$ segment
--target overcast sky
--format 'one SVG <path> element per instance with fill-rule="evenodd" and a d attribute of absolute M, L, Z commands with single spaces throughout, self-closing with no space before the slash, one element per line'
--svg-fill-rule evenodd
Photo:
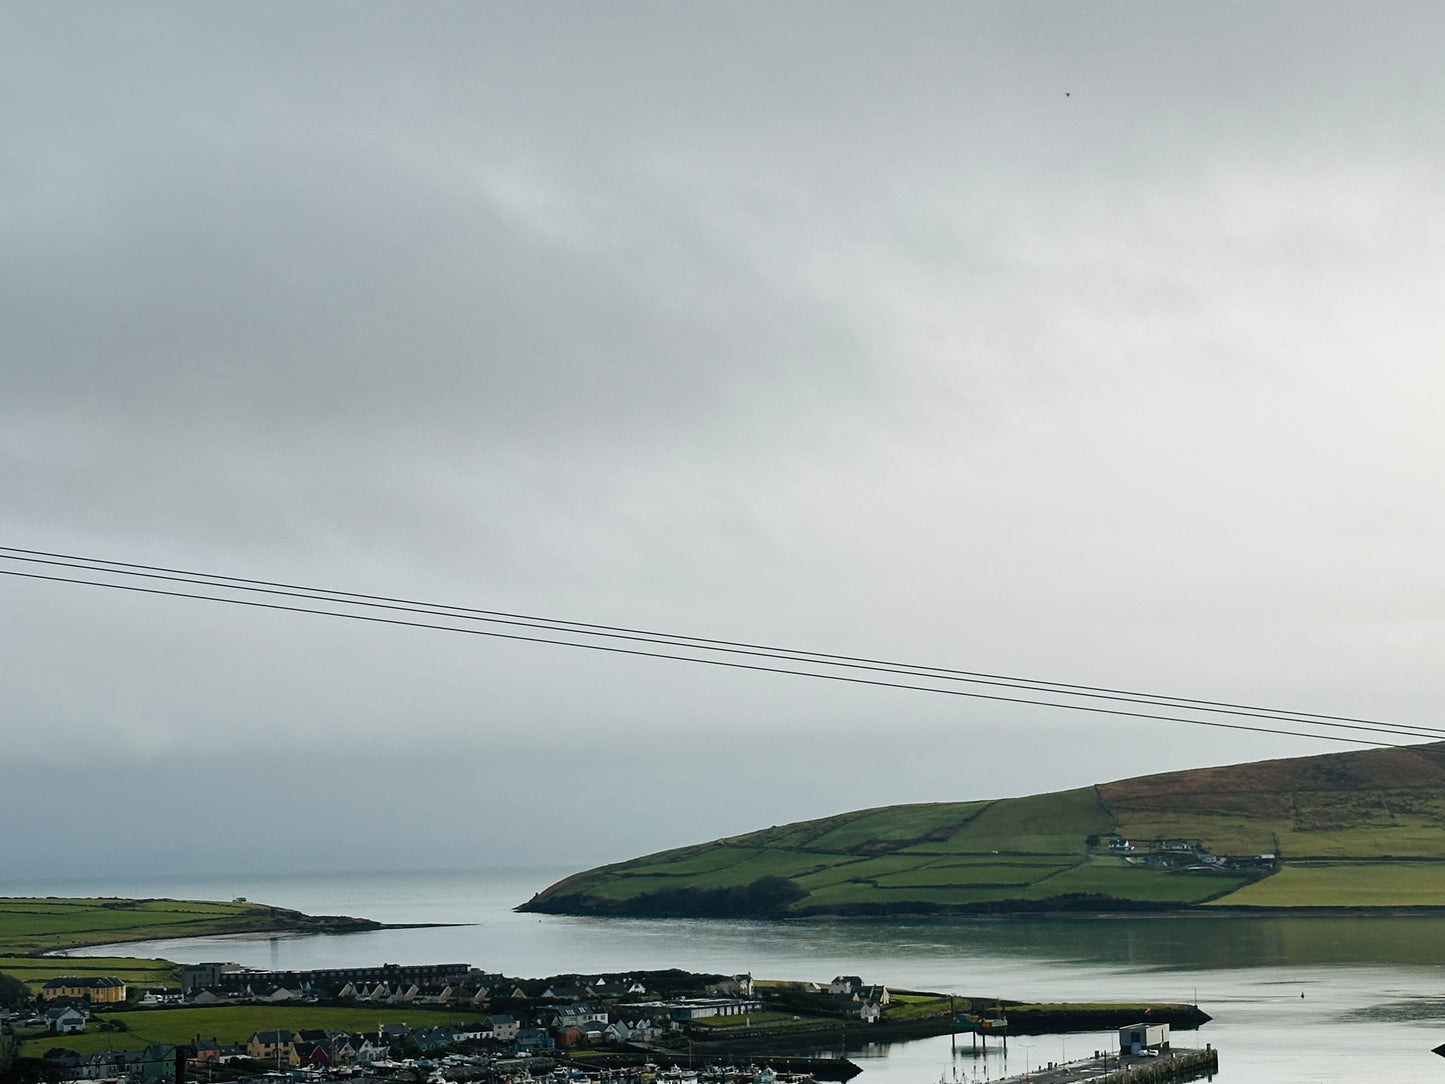
<path fill-rule="evenodd" d="M 1445 504 L 1441 504 L 1445 227 L 1440 5 L 1009 3 L 990 4 L 4 4 L 0 22 L 0 544 L 949 666 L 1435 725 L 1445 709 Z M 5 579 L 0 591 L 0 870 L 27 873 L 468 867 L 522 861 L 593 863 L 869 804 L 1013 795 L 1189 766 L 1329 751 L 1331 744 L 1090 717 Z"/>

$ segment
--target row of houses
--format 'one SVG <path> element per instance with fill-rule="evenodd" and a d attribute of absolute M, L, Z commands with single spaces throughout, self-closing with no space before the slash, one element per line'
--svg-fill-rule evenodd
<path fill-rule="evenodd" d="M 275 1003 L 316 1001 L 325 996 L 369 1004 L 388 1005 L 446 1005 L 481 1008 L 493 1001 L 545 1000 L 597 996 L 594 988 L 557 985 L 529 993 L 519 984 L 504 984 L 497 986 L 479 986 L 473 989 L 449 985 L 425 988 L 417 984 L 393 986 L 386 982 L 372 984 L 348 982 L 338 990 L 324 993 L 305 986 L 288 987 L 253 984 L 225 989 L 195 988 L 178 999 L 183 1004 L 193 1006 L 223 1005 L 242 1002 Z M 648 992 L 642 983 L 632 982 L 611 992 L 609 996 L 644 995 Z"/>
<path fill-rule="evenodd" d="M 574 1017 L 553 1018 L 549 1027 L 536 1020 L 527 1025 L 504 1013 L 459 1025 L 413 1028 L 403 1024 L 383 1025 L 376 1033 L 356 1034 L 338 1030 L 292 1032 L 284 1028 L 256 1032 L 233 1056 L 295 1068 L 320 1068 L 375 1064 L 405 1053 L 426 1056 L 455 1048 L 481 1046 L 502 1054 L 523 1054 L 556 1048 L 567 1049 L 596 1044 L 642 1043 L 656 1040 L 664 1030 L 649 1019 L 607 1021 L 604 1014 L 591 1013 L 581 1020 Z M 230 1060 L 225 1053 L 217 1053 L 217 1060 Z"/>
<path fill-rule="evenodd" d="M 404 1024 L 382 1025 L 374 1035 L 355 1035 L 339 1031 L 295 1031 L 275 1029 L 254 1033 L 245 1046 L 245 1056 L 258 1061 L 309 1067 L 372 1063 L 389 1056 L 399 1046 L 425 1053 L 470 1044 L 485 1044 L 492 1049 L 518 1053 L 554 1048 L 567 1049 L 594 1044 L 648 1044 L 661 1039 L 666 1032 L 694 1019 L 759 1012 L 765 1008 L 761 1000 L 737 998 L 682 998 L 623 1005 L 618 1019 L 597 1002 L 582 1001 L 542 1007 L 523 1020 L 511 1014 L 495 1013 L 468 1023 L 427 1028 L 412 1028 Z"/>
<path fill-rule="evenodd" d="M 158 1081 L 174 1078 L 176 1047 L 165 1044 L 152 1044 L 140 1051 L 104 1051 L 87 1054 L 64 1051 L 48 1056 L 46 1061 L 60 1069 L 67 1080 L 115 1080 L 125 1078 L 132 1080 Z"/>
<path fill-rule="evenodd" d="M 233 962 L 208 962 L 180 968 L 181 993 L 150 992 L 143 1000 L 146 1005 L 175 1002 L 196 1006 L 230 1004 L 240 1001 L 274 1003 L 340 999 L 386 1005 L 429 1004 L 483 1007 L 493 1002 L 576 1001 L 603 999 L 612 1002 L 649 996 L 647 983 L 628 975 L 568 976 L 544 980 L 508 978 L 460 963 L 405 965 L 387 963 L 375 967 L 271 970 L 245 968 Z M 67 976 L 50 980 L 41 993 L 45 1000 L 63 1003 L 115 1004 L 126 1002 L 130 992 L 120 978 L 99 976 Z M 702 996 L 752 998 L 755 993 L 751 974 L 716 978 L 701 987 Z M 657 975 L 665 988 L 676 989 L 677 979 L 670 973 Z"/>
<path fill-rule="evenodd" d="M 250 987 L 264 987 L 322 991 L 333 994 L 344 986 L 367 987 L 382 984 L 403 988 L 415 985 L 422 988 L 463 985 L 472 980 L 490 977 L 464 963 L 405 965 L 389 963 L 371 967 L 275 970 L 249 969 L 233 962 L 205 962 L 181 968 L 179 975 L 183 995 L 201 989 L 233 991 Z"/>
<path fill-rule="evenodd" d="M 396 1005 L 429 1005 L 468 1004 L 480 1006 L 486 1003 L 486 988 L 469 994 L 449 985 L 438 988 L 424 988 L 415 983 L 394 987 L 387 982 L 372 985 L 345 984 L 338 992 L 324 992 L 304 986 L 287 987 L 264 984 L 251 984 L 219 990 L 208 988 L 195 988 L 179 997 L 180 1003 L 192 1006 L 224 1005 L 245 1002 L 261 1003 L 314 1002 L 325 996 L 351 1000 L 361 1003 Z"/>
<path fill-rule="evenodd" d="M 553 980 L 511 979 L 462 964 L 443 964 L 408 966 L 388 964 L 379 967 L 300 970 L 260 970 L 244 968 L 237 964 L 212 962 L 189 966 L 180 971 L 183 1002 L 192 1005 L 224 1004 L 240 1001 L 275 1002 L 341 999 L 378 1004 L 441 1004 L 482 1007 L 490 1002 L 607 999 L 646 996 L 646 984 L 627 975 L 572 976 Z M 712 983 L 703 992 L 710 995 L 752 994 L 752 975 L 742 975 Z"/>
<path fill-rule="evenodd" d="M 708 1018 L 745 1015 L 764 1011 L 764 1002 L 755 998 L 701 997 L 697 998 L 678 998 L 665 1001 L 655 1001 L 631 1004 L 624 1008 L 637 1012 L 679 1023 Z"/>

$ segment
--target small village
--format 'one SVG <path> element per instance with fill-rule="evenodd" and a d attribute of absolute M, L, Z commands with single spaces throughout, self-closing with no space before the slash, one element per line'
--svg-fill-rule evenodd
<path fill-rule="evenodd" d="M 178 1084 L 262 1076 L 306 1081 L 376 1076 L 417 1081 L 635 1079 L 643 1081 L 680 1072 L 677 1056 L 720 1047 L 730 1037 L 757 1040 L 770 1030 L 803 1035 L 819 1027 L 877 1026 L 893 999 L 886 987 L 841 975 L 825 983 L 755 983 L 751 975 L 697 975 L 679 971 L 521 979 L 485 972 L 465 964 L 403 965 L 306 971 L 259 971 L 228 963 L 207 963 L 179 969 L 180 988 L 134 990 L 114 977 L 56 977 L 26 1009 L 0 1014 L 0 1043 L 23 1044 L 27 1056 L 43 1058 L 48 1079 Z M 261 1009 L 276 1026 L 255 1029 L 244 1042 L 197 1034 L 181 1043 L 132 1044 L 129 1034 L 154 1014 L 230 1006 L 239 1015 Z M 306 1027 L 305 1017 L 319 1007 L 351 1010 L 379 1022 L 369 1027 Z M 728 1068 L 729 1078 L 768 1084 L 782 1073 L 754 1065 Z M 76 1036 L 106 1035 L 105 1049 L 74 1050 Z M 279 1026 L 292 1007 L 292 1026 Z"/>

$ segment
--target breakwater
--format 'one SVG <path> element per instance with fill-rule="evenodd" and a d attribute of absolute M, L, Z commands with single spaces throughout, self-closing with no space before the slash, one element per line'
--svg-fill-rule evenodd
<path fill-rule="evenodd" d="M 1167 1024 L 1174 1030 L 1196 1030 L 1213 1019 L 1196 1006 L 1172 1004 L 1027 1005 L 1003 1001 L 1001 1014 L 1008 1019 L 1008 1032 L 1015 1035 L 1034 1035 L 1113 1030 L 1142 1020 L 1152 1024 Z"/>

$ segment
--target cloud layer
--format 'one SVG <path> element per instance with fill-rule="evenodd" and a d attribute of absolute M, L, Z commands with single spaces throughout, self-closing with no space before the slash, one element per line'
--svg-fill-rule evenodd
<path fill-rule="evenodd" d="M 158 3 L 125 9 L 12 5 L 0 18 L 0 515 L 6 544 L 834 651 L 1432 724 L 1445 701 L 1440 553 L 1442 203 L 1440 12 L 1431 6 L 1234 5 L 1147 11 L 1122 5 L 700 6 L 291 5 L 208 8 Z M 585 860 L 567 825 L 613 801 L 619 827 L 599 861 L 708 834 L 722 792 L 737 799 L 728 830 L 859 805 L 1015 793 L 1173 767 L 1315 751 L 1303 742 L 1057 718 L 1051 714 L 265 615 L 6 579 L 0 586 L 0 784 L 34 771 L 220 773 L 323 823 L 342 783 L 293 787 L 295 764 L 336 761 L 361 786 L 418 795 L 441 770 L 449 818 L 504 818 L 524 791 L 538 802 L 531 830 L 556 853 Z M 378 812 L 359 826 L 417 861 L 443 861 Z M 173 855 L 177 839 L 160 832 L 137 853 Z M 527 765 L 528 774 L 498 787 L 498 765 Z"/>

